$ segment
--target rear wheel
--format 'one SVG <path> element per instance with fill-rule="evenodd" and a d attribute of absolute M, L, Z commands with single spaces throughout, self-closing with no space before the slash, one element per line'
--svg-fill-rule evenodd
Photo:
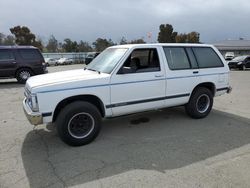
<path fill-rule="evenodd" d="M 66 144 L 73 146 L 79 146 L 87 144 L 93 141 L 98 135 L 100 131 L 101 125 L 101 115 L 99 111 L 95 106 L 90 103 L 81 101 L 76 101 L 66 106 L 59 114 L 56 121 L 57 130 L 60 137 Z"/>
<path fill-rule="evenodd" d="M 213 97 L 212 92 L 208 89 L 204 87 L 200 87 L 196 89 L 195 90 L 190 98 L 189 102 L 185 105 L 185 109 L 187 114 L 191 117 L 197 119 L 206 117 L 210 112 L 212 108 L 213 104 Z"/>
<path fill-rule="evenodd" d="M 24 84 L 22 83 L 26 83 L 27 79 L 33 75 L 33 73 L 30 69 L 26 68 L 21 68 L 23 69 L 19 69 L 16 73 L 16 78 L 18 82 Z"/>

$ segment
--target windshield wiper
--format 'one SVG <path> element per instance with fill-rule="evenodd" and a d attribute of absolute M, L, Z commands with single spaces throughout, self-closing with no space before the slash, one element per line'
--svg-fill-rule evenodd
<path fill-rule="evenodd" d="M 97 70 L 84 67 L 84 70 L 90 70 L 95 72 L 99 72 L 97 73 L 101 74 L 101 72 Z"/>

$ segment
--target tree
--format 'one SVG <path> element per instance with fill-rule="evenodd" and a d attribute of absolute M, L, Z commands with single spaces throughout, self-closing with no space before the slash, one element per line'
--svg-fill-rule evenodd
<path fill-rule="evenodd" d="M 185 34 L 179 34 L 175 37 L 176 43 L 187 43 L 187 34 L 183 33 Z"/>
<path fill-rule="evenodd" d="M 12 35 L 7 35 L 4 40 L 4 45 L 15 45 L 15 37 Z"/>
<path fill-rule="evenodd" d="M 78 45 L 76 41 L 71 41 L 71 39 L 67 38 L 65 40 L 64 38 L 64 43 L 62 44 L 62 48 L 63 48 L 65 52 L 78 52 L 79 50 L 78 49 Z"/>
<path fill-rule="evenodd" d="M 13 35 L 7 35 L 7 36 L 2 33 L 0 33 L 0 45 L 14 45 L 15 43 L 15 39 Z"/>
<path fill-rule="evenodd" d="M 79 52 L 89 52 L 93 51 L 93 50 L 89 43 L 88 42 L 84 42 L 81 40 L 78 45 Z"/>
<path fill-rule="evenodd" d="M 119 43 L 121 45 L 127 44 L 127 41 L 125 37 L 122 37 Z"/>
<path fill-rule="evenodd" d="M 143 38 L 139 39 L 132 40 L 129 42 L 127 43 L 132 44 L 145 44 L 146 43 L 143 39 Z"/>
<path fill-rule="evenodd" d="M 197 32 L 193 32 L 195 31 L 191 32 L 187 34 L 183 33 L 185 34 L 180 34 L 175 37 L 177 38 L 175 38 L 177 43 L 199 43 L 199 35 L 201 35 Z"/>
<path fill-rule="evenodd" d="M 3 33 L 0 33 L 0 45 L 3 45 L 5 36 Z"/>
<path fill-rule="evenodd" d="M 161 24 L 159 28 L 160 30 L 158 36 L 158 42 L 163 43 L 175 43 L 175 37 L 176 37 L 178 33 L 176 32 L 174 32 L 174 30 L 172 26 L 173 25 L 167 24 Z"/>
<path fill-rule="evenodd" d="M 31 32 L 29 28 L 25 26 L 21 27 L 22 26 L 15 26 L 17 27 L 10 28 L 11 33 L 14 35 L 15 35 L 15 40 L 16 44 L 21 45 L 31 45 L 35 42 L 36 36 L 32 33 Z"/>
<path fill-rule="evenodd" d="M 188 33 L 187 38 L 188 42 L 191 43 L 200 43 L 200 34 L 197 32 L 193 31 L 193 32 Z"/>
<path fill-rule="evenodd" d="M 93 45 L 96 51 L 100 52 L 107 48 L 108 47 L 113 46 L 114 44 L 112 40 L 111 39 L 107 40 L 107 39 L 98 38 L 94 43 L 93 41 Z"/>
<path fill-rule="evenodd" d="M 52 35 L 51 35 L 48 41 L 48 43 L 46 47 L 49 53 L 50 52 L 57 52 L 58 50 L 58 42 L 54 36 Z"/>
<path fill-rule="evenodd" d="M 28 27 L 24 26 L 16 26 L 12 28 L 10 28 L 11 33 L 15 36 L 15 43 L 19 45 L 31 45 L 37 47 L 41 50 L 43 50 L 43 47 L 41 39 L 36 40 L 36 38 L 35 34 L 32 33 Z"/>

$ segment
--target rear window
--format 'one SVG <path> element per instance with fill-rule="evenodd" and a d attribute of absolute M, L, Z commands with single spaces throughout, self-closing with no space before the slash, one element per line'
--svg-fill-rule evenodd
<path fill-rule="evenodd" d="M 39 51 L 36 49 L 20 49 L 19 52 L 21 56 L 23 59 L 32 60 L 39 60 L 41 59 L 41 55 Z"/>
<path fill-rule="evenodd" d="M 167 59 L 168 65 L 171 70 L 189 69 L 190 69 L 190 64 L 186 53 L 184 48 L 182 47 L 164 47 L 164 51 Z"/>
<path fill-rule="evenodd" d="M 208 68 L 219 67 L 223 67 L 224 65 L 219 57 L 213 49 L 208 47 L 194 47 L 196 48 L 192 48 L 198 62 L 199 66 L 199 68 Z"/>
<path fill-rule="evenodd" d="M 14 58 L 13 53 L 9 50 L 7 50 L 3 49 L 5 50 L 0 50 L 0 61 L 9 60 L 13 60 Z"/>

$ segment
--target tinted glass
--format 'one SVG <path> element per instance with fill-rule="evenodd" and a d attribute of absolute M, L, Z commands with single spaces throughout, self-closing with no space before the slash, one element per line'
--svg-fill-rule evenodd
<path fill-rule="evenodd" d="M 198 65 L 192 50 L 191 48 L 186 48 L 187 53 L 192 66 L 192 68 L 196 69 L 197 67 L 198 69 Z"/>
<path fill-rule="evenodd" d="M 219 57 L 212 48 L 206 47 L 194 47 L 193 50 L 199 65 L 199 68 L 207 68 L 218 67 L 222 67 L 224 66 L 220 58 Z"/>
<path fill-rule="evenodd" d="M 178 47 L 164 47 L 164 51 L 166 56 L 169 67 L 172 70 L 189 69 L 190 67 L 189 61 L 184 48 Z"/>
<path fill-rule="evenodd" d="M 9 50 L 0 50 L 0 60 L 3 60 L 1 61 L 6 60 L 13 60 L 14 58 L 14 57 L 11 51 Z"/>
<path fill-rule="evenodd" d="M 39 51 L 35 49 L 22 49 L 18 51 L 20 52 L 20 54 L 23 59 L 39 60 L 41 59 L 41 55 Z"/>

